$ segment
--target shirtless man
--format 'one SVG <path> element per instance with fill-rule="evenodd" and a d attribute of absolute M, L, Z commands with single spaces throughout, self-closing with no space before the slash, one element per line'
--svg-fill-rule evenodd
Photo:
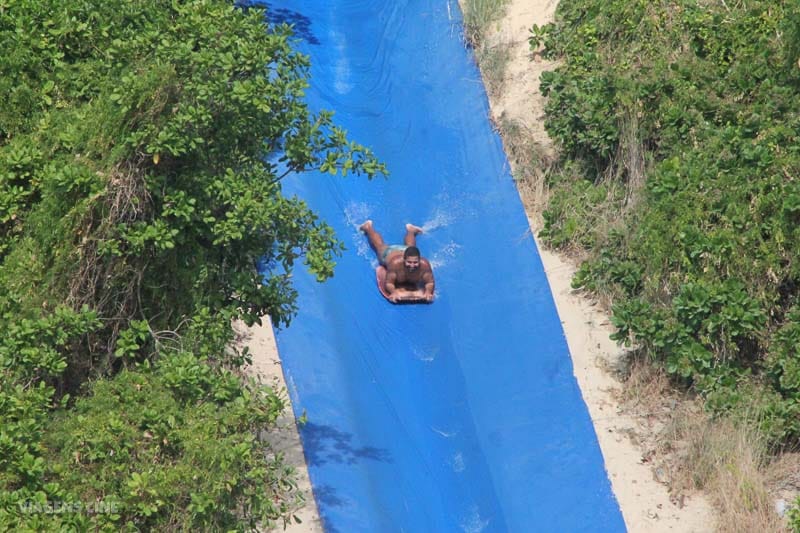
<path fill-rule="evenodd" d="M 422 228 L 406 223 L 406 232 L 403 245 L 387 245 L 380 234 L 374 229 L 372 220 L 368 220 L 358 227 L 367 237 L 380 262 L 387 270 L 384 289 L 389 296 L 390 301 L 395 302 L 399 301 L 410 296 L 421 298 L 428 302 L 433 301 L 435 284 L 431 266 L 428 260 L 421 257 L 419 250 L 416 246 L 416 235 L 422 233 Z"/>

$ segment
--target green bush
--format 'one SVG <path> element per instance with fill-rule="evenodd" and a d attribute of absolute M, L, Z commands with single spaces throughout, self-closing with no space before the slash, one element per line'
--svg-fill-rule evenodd
<path fill-rule="evenodd" d="M 111 380 L 98 380 L 70 409 L 58 409 L 40 430 L 42 457 L 37 458 L 29 469 L 27 482 L 14 492 L 4 494 L 0 525 L 5 530 L 59 530 L 68 527 L 114 531 L 162 528 L 173 530 L 201 530 L 256 529 L 259 524 L 268 524 L 289 516 L 298 506 L 293 473 L 258 435 L 272 426 L 285 404 L 272 392 L 186 352 L 173 352 L 161 359 L 155 367 L 124 371 Z M 91 509 L 96 504 L 98 513 L 38 513 L 38 506 L 54 501 L 66 504 L 80 502 Z"/>
<path fill-rule="evenodd" d="M 800 496 L 795 501 L 792 507 L 788 513 L 789 527 L 795 532 L 800 532 Z"/>
<path fill-rule="evenodd" d="M 638 1 L 565 0 L 559 4 L 556 23 L 535 30 L 531 40 L 545 43 L 547 56 L 560 59 L 559 67 L 541 78 L 546 97 L 546 128 L 563 150 L 563 172 L 554 174 L 542 238 L 552 246 L 584 248 L 590 258 L 579 270 L 573 285 L 612 296 L 616 340 L 643 348 L 678 380 L 704 394 L 712 410 L 756 409 L 773 444 L 793 443 L 799 440 L 797 371 L 800 276 L 800 151 L 797 136 L 800 125 L 797 8 L 792 2 L 757 1 L 726 6 L 685 0 L 657 3 Z M 631 149 L 643 149 L 642 166 L 632 164 Z M 615 188 L 623 193 L 609 196 L 606 191 Z"/>
<path fill-rule="evenodd" d="M 292 474 L 261 438 L 283 408 L 283 401 L 240 375 L 251 355 L 233 348 L 233 319 L 252 324 L 268 313 L 276 324 L 287 325 L 297 310 L 291 272 L 300 261 L 321 281 L 330 277 L 343 244 L 302 200 L 282 195 L 281 180 L 287 173 L 315 169 L 331 174 L 377 176 L 387 171 L 368 149 L 348 139 L 329 112 L 311 113 L 304 101 L 310 60 L 293 49 L 290 27 L 268 24 L 263 10 L 222 0 L 161 1 L 19 0 L 10 8 L 0 2 L 0 229 L 0 393 L 0 530 L 251 530 L 291 516 L 296 504 Z M 265 280 L 257 269 L 260 260 L 269 268 Z"/>

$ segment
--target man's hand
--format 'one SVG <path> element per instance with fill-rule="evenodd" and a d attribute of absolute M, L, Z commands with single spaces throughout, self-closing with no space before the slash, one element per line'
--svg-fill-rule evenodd
<path fill-rule="evenodd" d="M 402 299 L 401 294 L 400 296 L 399 292 L 396 291 L 388 295 L 389 302 L 396 303 Z"/>
<path fill-rule="evenodd" d="M 426 293 L 423 295 L 423 299 L 427 302 L 432 302 L 434 299 L 434 294 L 432 293 Z"/>

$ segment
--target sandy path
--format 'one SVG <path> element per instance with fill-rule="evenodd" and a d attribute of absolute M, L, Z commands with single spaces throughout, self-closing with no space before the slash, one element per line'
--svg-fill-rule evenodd
<path fill-rule="evenodd" d="M 279 526 L 274 530 L 292 533 L 320 533 L 324 531 L 316 503 L 312 494 L 311 485 L 299 435 L 291 406 L 287 405 L 287 409 L 277 422 L 278 430 L 270 432 L 270 439 L 275 451 L 284 453 L 286 463 L 294 467 L 298 475 L 298 486 L 306 501 L 305 505 L 296 515 L 303 521 L 299 524 L 293 522 L 284 529 Z M 266 316 L 263 320 L 264 325 L 248 328 L 240 323 L 236 327 L 241 336 L 242 344 L 248 346 L 253 356 L 253 365 L 249 370 L 264 383 L 272 386 L 277 390 L 286 390 L 285 382 L 273 330 L 269 320 Z"/>
<path fill-rule="evenodd" d="M 543 248 L 537 239 L 537 244 L 563 326 L 573 361 L 575 374 L 594 424 L 609 476 L 628 530 L 632 532 L 705 532 L 714 530 L 714 514 L 706 499 L 698 493 L 685 501 L 682 509 L 672 503 L 666 486 L 656 481 L 649 465 L 642 463 L 642 450 L 632 443 L 626 435 L 636 427 L 636 421 L 620 413 L 613 393 L 621 384 L 602 369 L 618 359 L 622 351 L 608 338 L 612 331 L 607 316 L 593 308 L 589 301 L 573 292 L 570 284 L 575 268 L 568 260 Z M 542 25 L 552 21 L 557 0 L 509 0 L 507 11 L 487 37 L 489 45 L 510 47 L 510 56 L 501 88 L 490 97 L 492 119 L 497 125 L 503 117 L 522 123 L 535 142 L 548 152 L 553 150 L 543 125 L 544 99 L 538 91 L 541 72 L 552 68 L 552 64 L 537 57 L 532 58 L 527 40 L 532 24 Z M 534 233 L 539 226 L 540 215 L 523 193 L 530 224 Z"/>

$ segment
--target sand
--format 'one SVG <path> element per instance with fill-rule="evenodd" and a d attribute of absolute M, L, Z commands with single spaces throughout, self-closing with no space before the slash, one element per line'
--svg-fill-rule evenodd
<path fill-rule="evenodd" d="M 298 487 L 306 501 L 306 505 L 296 514 L 301 520 L 300 524 L 292 522 L 284 529 L 280 525 L 274 530 L 292 533 L 324 533 L 317 506 L 312 494 L 311 485 L 299 435 L 291 407 L 288 403 L 287 409 L 277 422 L 278 429 L 269 433 L 270 441 L 276 452 L 283 452 L 286 463 L 294 467 L 298 475 Z M 267 316 L 262 321 L 264 325 L 248 328 L 241 324 L 235 325 L 241 336 L 241 343 L 250 349 L 253 359 L 253 364 L 249 370 L 263 382 L 280 391 L 287 391 L 272 326 Z"/>
<path fill-rule="evenodd" d="M 679 506 L 671 502 L 667 487 L 656 480 L 650 466 L 644 463 L 641 450 L 626 435 L 636 427 L 635 421 L 621 413 L 613 393 L 622 385 L 602 369 L 614 364 L 622 352 L 608 337 L 611 332 L 608 317 L 593 307 L 592 302 L 571 290 L 570 283 L 575 267 L 569 260 L 544 249 L 536 240 L 570 349 L 576 378 L 593 421 L 610 480 L 628 530 L 634 533 L 680 532 L 685 533 L 714 531 L 714 514 L 706 499 L 700 494 L 693 495 Z M 553 66 L 530 52 L 527 40 L 532 24 L 542 25 L 552 20 L 557 2 L 553 0 L 510 0 L 505 15 L 488 36 L 488 42 L 509 47 L 510 55 L 501 89 L 495 91 L 491 100 L 491 118 L 496 124 L 501 116 L 523 124 L 535 141 L 546 150 L 553 150 L 543 126 L 544 99 L 538 92 L 540 73 Z M 313 498 L 303 453 L 291 410 L 279 422 L 282 427 L 275 435 L 275 446 L 286 454 L 286 460 L 298 470 L 300 488 L 306 495 L 308 504 L 299 514 L 304 523 L 291 525 L 285 530 L 291 533 L 323 532 L 317 508 Z M 254 357 L 253 371 L 278 388 L 286 389 L 271 325 L 265 319 L 265 326 L 250 328 L 245 340 Z M 541 213 L 529 202 L 525 202 L 534 236 Z"/>

